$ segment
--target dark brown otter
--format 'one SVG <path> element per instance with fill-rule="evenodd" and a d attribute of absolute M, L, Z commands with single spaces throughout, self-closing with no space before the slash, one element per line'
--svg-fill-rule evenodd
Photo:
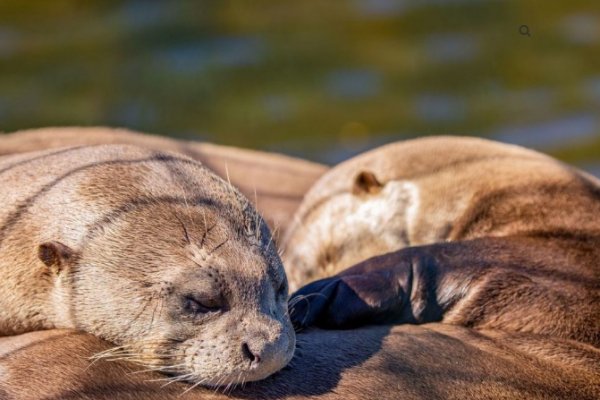
<path fill-rule="evenodd" d="M 317 277 L 327 273 L 339 274 L 312 283 L 301 289 L 292 300 L 292 316 L 297 324 L 330 327 L 350 327 L 368 323 L 421 323 L 439 321 L 471 327 L 541 334 L 600 345 L 600 185 L 596 179 L 548 157 L 525 149 L 477 139 L 463 138 L 429 138 L 394 144 L 374 150 L 335 167 L 314 185 L 300 209 L 295 227 L 287 234 L 286 254 L 288 274 L 297 276 L 307 270 Z M 354 262 L 383 253 L 346 270 Z"/>

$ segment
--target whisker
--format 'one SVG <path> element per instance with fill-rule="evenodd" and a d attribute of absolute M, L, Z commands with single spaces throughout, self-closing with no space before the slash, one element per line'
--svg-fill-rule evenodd
<path fill-rule="evenodd" d="M 204 225 L 204 232 L 200 247 L 201 248 L 202 248 L 204 241 L 204 239 L 206 235 L 206 231 L 208 226 L 206 218 L 206 213 L 204 209 L 202 209 L 202 213 Z"/>
<path fill-rule="evenodd" d="M 254 196 L 255 200 L 254 213 L 255 222 L 254 220 L 255 231 L 255 235 L 258 242 L 260 243 L 260 225 L 259 227 L 260 216 L 258 212 L 258 201 L 256 187 L 254 187 Z"/>
<path fill-rule="evenodd" d="M 222 376 L 222 377 L 218 379 L 216 385 L 215 389 L 215 393 L 219 393 L 218 392 L 222 387 L 222 383 L 226 378 L 226 376 Z"/>
<path fill-rule="evenodd" d="M 201 248 L 203 248 L 205 240 L 208 235 L 215 226 L 216 228 L 217 222 L 215 222 L 211 227 L 207 227 L 206 222 L 206 218 L 205 220 L 205 229 L 201 240 L 200 247 Z"/>
<path fill-rule="evenodd" d="M 296 305 L 299 301 L 306 300 L 310 297 L 322 297 L 326 299 L 328 297 L 321 293 L 310 293 L 312 294 L 304 295 L 300 295 L 296 296 L 289 301 L 288 303 L 288 307 L 292 307 Z"/>
<path fill-rule="evenodd" d="M 184 236 L 186 240 L 187 243 L 190 244 L 192 243 L 187 229 L 184 223 L 174 211 L 173 212 L 173 213 L 175 217 L 179 222 L 184 232 Z"/>
<path fill-rule="evenodd" d="M 193 378 L 194 375 L 191 372 L 190 374 L 182 375 L 170 380 L 170 381 L 160 386 L 163 388 L 171 384 L 176 382 L 180 382 L 185 381 L 191 378 Z"/>
<path fill-rule="evenodd" d="M 195 388 L 206 381 L 206 379 L 203 379 L 199 381 L 191 386 L 182 393 L 179 396 L 179 397 L 184 395 L 191 390 Z"/>
<path fill-rule="evenodd" d="M 231 184 L 230 175 L 229 177 L 228 165 L 226 161 L 225 163 L 225 169 L 226 173 L 227 181 L 231 188 L 232 185 Z"/>
<path fill-rule="evenodd" d="M 134 323 L 144 312 L 148 306 L 152 301 L 154 299 L 155 293 L 153 293 L 150 297 L 145 303 L 141 310 L 140 311 L 129 324 L 129 328 L 128 326 L 127 331 L 128 332 L 135 326 Z"/>
<path fill-rule="evenodd" d="M 142 369 L 144 370 L 133 371 L 127 374 L 131 375 L 134 375 L 142 373 L 153 372 L 173 372 L 169 370 L 175 369 L 186 366 L 185 362 L 180 364 L 161 366 L 147 366 L 149 367 Z M 162 378 L 160 379 L 155 379 L 157 380 L 172 379 L 170 378 Z"/>
<path fill-rule="evenodd" d="M 159 295 L 158 300 L 158 301 L 155 305 L 153 310 L 151 319 L 150 324 L 147 329 L 150 330 L 154 323 L 155 314 L 158 307 L 162 302 L 162 299 Z"/>
<path fill-rule="evenodd" d="M 228 242 L 229 238 L 229 236 L 227 236 L 227 238 L 213 249 L 209 254 L 210 255 L 211 255 L 217 251 L 220 248 Z"/>
<path fill-rule="evenodd" d="M 269 241 L 266 247 L 267 252 L 270 246 L 273 241 L 273 239 L 276 234 L 279 227 L 276 225 L 274 228 L 273 232 L 271 233 Z"/>

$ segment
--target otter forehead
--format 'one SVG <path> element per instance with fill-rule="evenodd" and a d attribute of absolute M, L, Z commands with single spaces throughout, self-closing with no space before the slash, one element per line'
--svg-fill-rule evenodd
<path fill-rule="evenodd" d="M 223 213 L 218 206 L 205 202 L 170 198 L 145 202 L 129 203 L 96 222 L 84 241 L 83 253 L 93 258 L 98 254 L 105 254 L 107 269 L 121 268 L 122 264 L 144 264 L 144 269 L 135 268 L 133 278 L 139 280 L 138 274 L 153 274 L 159 270 L 163 277 L 173 274 L 188 274 L 191 279 L 198 270 L 208 272 L 233 291 L 246 292 L 249 288 L 236 287 L 242 285 L 253 285 L 256 292 L 267 280 L 273 286 L 285 280 L 283 268 L 265 224 L 259 217 L 253 218 L 250 226 L 244 226 L 241 221 L 244 214 Z M 252 229 L 256 223 L 261 228 L 259 234 Z"/>
<path fill-rule="evenodd" d="M 201 280 L 209 280 L 213 290 L 217 292 L 234 306 L 243 306 L 243 308 L 267 311 L 275 299 L 274 292 L 285 282 L 285 277 L 281 263 L 273 263 L 263 254 L 245 249 L 238 243 L 227 243 L 222 247 L 223 251 L 213 252 L 208 249 L 199 247 L 196 243 L 189 245 L 186 250 L 194 264 L 182 273 L 187 277 L 197 277 Z"/>
<path fill-rule="evenodd" d="M 84 200 L 94 202 L 98 205 L 117 206 L 123 201 L 134 200 L 138 197 L 156 198 L 177 196 L 186 202 L 188 197 L 192 200 L 202 197 L 227 206 L 246 207 L 248 202 L 234 187 L 228 184 L 209 170 L 199 162 L 178 154 L 149 151 L 139 155 L 135 152 L 127 158 L 123 159 L 94 163 L 83 171 L 81 182 L 77 182 L 78 193 Z"/>
<path fill-rule="evenodd" d="M 153 211 L 158 214 L 168 214 L 172 219 L 173 215 L 171 208 L 182 206 L 188 209 L 199 207 L 210 208 L 210 212 L 203 210 L 202 218 L 219 219 L 228 224 L 231 231 L 261 240 L 263 236 L 271 237 L 266 225 L 247 199 L 236 189 L 197 162 L 179 155 L 159 152 L 144 152 L 140 154 L 127 146 L 116 146 L 119 150 L 123 147 L 133 153 L 132 159 L 112 160 L 105 162 L 95 162 L 83 169 L 80 177 L 72 185 L 71 204 L 89 204 L 82 212 L 90 211 L 98 222 L 111 222 L 135 210 L 162 205 Z M 190 216 L 189 210 L 184 210 L 183 215 Z M 56 204 L 61 201 L 57 197 Z M 98 146 L 101 148 L 113 146 Z"/>

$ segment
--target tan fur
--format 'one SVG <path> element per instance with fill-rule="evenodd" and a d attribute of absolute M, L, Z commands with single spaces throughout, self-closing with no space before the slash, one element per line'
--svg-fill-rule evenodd
<path fill-rule="evenodd" d="M 101 361 L 91 364 L 88 357 L 111 346 L 92 336 L 66 331 L 37 332 L 8 339 L 21 342 L 8 349 L 7 339 L 0 339 L 0 399 L 116 399 L 246 399 L 457 399 L 596 399 L 600 394 L 600 351 L 592 346 L 534 335 L 522 335 L 490 331 L 476 332 L 465 328 L 442 324 L 370 327 L 347 331 L 313 331 L 298 335 L 299 349 L 290 366 L 266 380 L 232 390 L 190 389 L 190 385 L 165 380 L 163 375 L 150 372 L 140 373 L 138 367 L 119 361 Z"/>
<path fill-rule="evenodd" d="M 285 264 L 294 287 L 310 279 L 331 276 L 358 262 L 380 254 L 386 254 L 363 262 L 341 274 L 338 279 L 344 283 L 338 289 L 304 289 L 300 293 L 315 301 L 328 290 L 332 297 L 323 310 L 322 321 L 339 320 L 340 324 L 369 319 L 367 308 L 371 307 L 373 317 L 388 321 L 417 323 L 439 321 L 473 327 L 545 334 L 600 345 L 600 185 L 598 180 L 544 155 L 518 147 L 472 138 L 437 137 L 396 143 L 373 150 L 341 164 L 322 177 L 308 193 L 285 240 Z M 387 278 L 376 289 L 373 282 L 385 273 Z M 308 314 L 320 312 L 314 305 Z"/>
<path fill-rule="evenodd" d="M 157 399 L 261 398 L 380 399 L 429 399 L 556 398 L 596 399 L 600 393 L 600 356 L 594 347 L 576 342 L 531 334 L 504 333 L 500 331 L 479 331 L 439 323 L 418 326 L 374 327 L 348 331 L 316 331 L 298 335 L 299 350 L 290 367 L 264 381 L 234 391 L 227 396 L 200 388 L 196 388 L 179 397 L 190 386 L 177 383 L 162 387 L 167 381 L 151 381 L 165 376 L 151 373 L 130 373 L 136 368 L 129 363 L 100 361 L 91 365 L 87 358 L 112 346 L 92 336 L 60 331 L 47 331 L 0 339 L 0 398 L 79 398 L 102 399 L 124 398 Z"/>
<path fill-rule="evenodd" d="M 272 229 L 277 229 L 275 234 L 285 231 L 302 199 L 304 194 L 310 187 L 328 168 L 324 165 L 274 153 L 269 153 L 213 144 L 173 139 L 121 129 L 98 127 L 58 127 L 27 130 L 0 135 L 0 155 L 4 155 L 72 146 L 110 144 L 131 144 L 157 150 L 171 151 L 183 154 L 201 162 L 222 178 L 228 180 L 246 196 L 253 203 Z"/>
<path fill-rule="evenodd" d="M 248 201 L 238 192 L 199 163 L 184 156 L 124 145 L 107 145 L 65 148 L 6 156 L 0 159 L 0 261 L 3 278 L 0 282 L 0 334 L 15 334 L 39 329 L 68 328 L 84 330 L 121 346 L 105 356 L 117 356 L 181 376 L 190 381 L 213 385 L 260 379 L 283 367 L 293 354 L 294 336 L 287 314 L 287 291 L 285 275 L 267 226 Z M 207 311 L 191 312 L 201 302 Z M 249 353 L 260 357 L 255 364 Z"/>
<path fill-rule="evenodd" d="M 589 192 L 590 188 L 598 188 L 598 180 L 542 154 L 519 147 L 475 138 L 447 137 L 432 137 L 390 144 L 362 154 L 338 165 L 325 175 L 311 188 L 296 215 L 294 224 L 288 231 L 284 246 L 286 256 L 284 260 L 292 289 L 309 280 L 330 275 L 372 256 L 401 248 L 450 240 L 454 241 L 487 236 L 504 236 L 533 231 L 553 231 L 578 230 L 597 233 L 600 229 L 598 215 L 600 204 Z M 375 202 L 380 202 L 386 222 L 357 228 L 355 220 L 348 219 L 359 206 L 373 211 Z M 353 194 L 356 178 L 362 171 L 371 171 L 384 185 L 382 192 L 375 194 Z M 345 203 L 352 209 L 339 209 Z M 346 224 L 346 219 L 354 224 Z"/>

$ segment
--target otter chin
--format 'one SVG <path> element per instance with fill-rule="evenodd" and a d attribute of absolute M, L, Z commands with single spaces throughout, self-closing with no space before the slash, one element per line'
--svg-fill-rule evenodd
<path fill-rule="evenodd" d="M 0 268 L 7 273 L 0 287 L 0 334 L 7 335 L 42 329 L 67 328 L 82 330 L 114 343 L 115 347 L 98 354 L 93 358 L 127 360 L 170 375 L 172 379 L 210 386 L 229 385 L 262 379 L 284 367 L 292 358 L 295 347 L 295 336 L 287 311 L 288 283 L 268 227 L 246 198 L 199 163 L 179 155 L 153 151 L 130 146 L 111 145 L 73 148 L 5 157 L 0 161 L 3 205 L 0 241 Z"/>

